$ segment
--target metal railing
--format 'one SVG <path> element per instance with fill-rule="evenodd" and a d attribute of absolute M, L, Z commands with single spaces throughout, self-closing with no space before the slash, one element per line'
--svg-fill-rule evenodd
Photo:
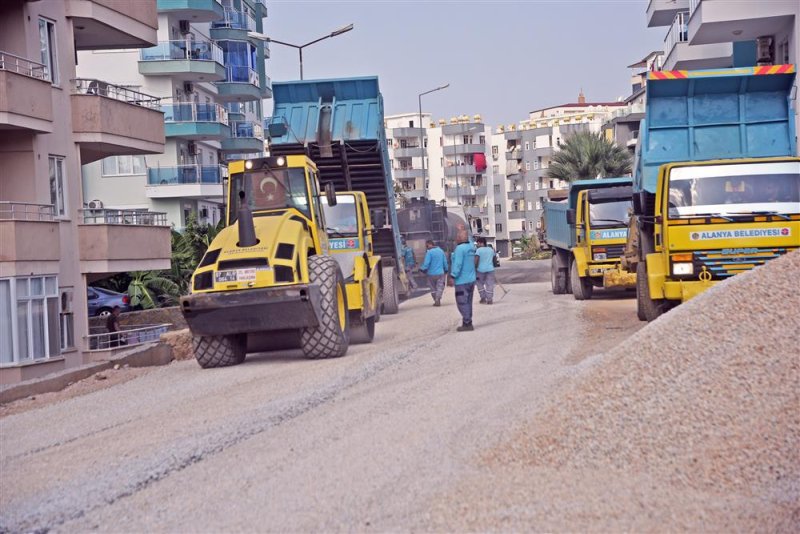
<path fill-rule="evenodd" d="M 197 184 L 221 184 L 223 177 L 227 176 L 227 167 L 219 165 L 182 165 L 171 167 L 154 167 L 148 168 L 148 185 L 174 185 Z"/>
<path fill-rule="evenodd" d="M 129 225 L 144 226 L 167 226 L 167 220 L 166 213 L 162 212 L 154 212 L 133 210 L 115 209 L 92 209 L 88 208 L 79 210 L 82 214 L 83 223 L 92 225 L 101 224 Z"/>
<path fill-rule="evenodd" d="M 46 221 L 53 221 L 55 218 L 55 210 L 53 205 L 47 204 L 41 204 L 6 201 L 0 201 L 0 220 Z"/>
<path fill-rule="evenodd" d="M 191 122 L 214 122 L 228 125 L 228 112 L 222 105 L 210 103 L 180 102 L 168 103 L 161 104 L 161 109 L 164 113 L 164 119 L 165 123 Z"/>
<path fill-rule="evenodd" d="M 130 104 L 136 105 L 159 111 L 160 111 L 160 98 L 145 94 L 126 87 L 111 84 L 100 80 L 79 78 L 72 80 L 73 84 L 73 92 L 76 94 L 102 96 Z"/>
<path fill-rule="evenodd" d="M 254 18 L 247 13 L 231 8 L 224 8 L 224 16 L 222 20 L 212 22 L 211 29 L 225 28 L 252 31 L 256 31 L 256 22 Z"/>
<path fill-rule="evenodd" d="M 689 17 L 691 17 L 699 6 L 702 1 L 703 0 L 690 0 L 689 3 Z"/>
<path fill-rule="evenodd" d="M 0 70 L 12 72 L 37 79 L 48 81 L 49 77 L 46 65 L 4 51 L 0 51 Z"/>
<path fill-rule="evenodd" d="M 260 88 L 260 80 L 259 73 L 250 67 L 248 66 L 228 66 L 226 69 L 226 82 L 233 83 L 247 83 Z"/>
<path fill-rule="evenodd" d="M 188 38 L 181 40 L 159 41 L 156 46 L 140 50 L 140 61 L 147 61 L 190 60 L 204 61 L 213 61 L 224 66 L 224 57 L 222 49 L 215 43 L 209 40 Z"/>
<path fill-rule="evenodd" d="M 158 342 L 161 335 L 167 332 L 171 324 L 167 323 L 163 324 L 144 325 L 126 326 L 120 326 L 121 331 L 117 332 L 105 332 L 91 333 L 85 337 L 90 351 L 97 351 L 115 349 L 123 349 L 134 346 L 152 342 Z M 103 327 L 96 327 L 91 330 L 99 330 Z"/>
<path fill-rule="evenodd" d="M 263 128 L 259 123 L 250 121 L 231 121 L 231 138 L 254 138 L 264 140 L 264 132 Z"/>
<path fill-rule="evenodd" d="M 677 44 L 688 41 L 688 25 L 689 13 L 684 11 L 685 12 L 678 12 L 675 16 L 665 39 L 664 53 L 667 57 Z"/>

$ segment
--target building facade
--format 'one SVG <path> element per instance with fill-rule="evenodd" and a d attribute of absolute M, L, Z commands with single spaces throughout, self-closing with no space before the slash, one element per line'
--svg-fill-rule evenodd
<path fill-rule="evenodd" d="M 154 46 L 138 50 L 93 51 L 80 53 L 78 71 L 87 76 L 101 72 L 113 72 L 116 83 L 161 97 L 166 143 L 163 154 L 141 157 L 112 157 L 83 168 L 83 183 L 86 200 L 103 207 L 165 211 L 169 222 L 176 230 L 184 227 L 191 214 L 201 223 L 216 224 L 223 216 L 223 183 L 227 173 L 225 164 L 228 160 L 260 155 L 265 151 L 263 126 L 265 99 L 271 98 L 270 81 L 266 74 L 265 60 L 269 57 L 269 49 L 264 42 L 251 36 L 250 32 L 262 32 L 267 10 L 262 0 L 196 0 L 185 2 L 158 0 L 158 41 Z"/>
<path fill-rule="evenodd" d="M 0 140 L 0 384 L 7 384 L 80 365 L 94 359 L 87 317 L 87 283 L 121 272 L 168 268 L 170 260 L 170 232 L 163 213 L 139 213 L 84 208 L 86 200 L 81 189 L 81 166 L 108 157 L 134 157 L 164 151 L 164 120 L 159 99 L 140 91 L 116 85 L 102 78 L 80 78 L 76 73 L 76 56 L 95 51 L 149 47 L 157 44 L 156 0 L 129 3 L 116 0 L 67 0 L 56 2 L 7 1 L 0 3 Z"/>

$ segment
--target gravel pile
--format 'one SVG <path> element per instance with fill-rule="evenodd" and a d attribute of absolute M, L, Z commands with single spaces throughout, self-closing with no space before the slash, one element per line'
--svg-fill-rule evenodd
<path fill-rule="evenodd" d="M 587 374 L 555 398 L 552 404 L 508 443 L 491 450 L 484 459 L 484 480 L 470 483 L 485 490 L 486 505 L 465 510 L 462 527 L 474 529 L 534 527 L 561 530 L 625 530 L 800 531 L 800 254 L 799 250 L 717 286 L 666 314 L 606 354 Z"/>

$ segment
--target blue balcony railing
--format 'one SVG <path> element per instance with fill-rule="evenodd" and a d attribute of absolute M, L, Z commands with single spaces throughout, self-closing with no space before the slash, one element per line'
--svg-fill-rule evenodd
<path fill-rule="evenodd" d="M 245 83 L 260 87 L 260 82 L 259 73 L 250 67 L 248 66 L 237 66 L 234 65 L 226 67 L 226 82 L 237 83 Z"/>
<path fill-rule="evenodd" d="M 227 176 L 227 171 L 226 167 L 218 165 L 184 165 L 172 167 L 154 167 L 148 168 L 148 185 L 172 185 L 195 184 L 221 184 L 223 177 Z"/>
<path fill-rule="evenodd" d="M 160 41 L 156 46 L 140 50 L 140 61 L 147 61 L 192 60 L 203 61 L 213 61 L 224 66 L 224 58 L 223 53 L 220 47 L 211 41 L 194 39 L 184 39 L 182 40 Z"/>
<path fill-rule="evenodd" d="M 262 140 L 264 139 L 264 131 L 262 126 L 256 122 L 246 121 L 231 121 L 231 138 L 256 138 Z"/>
<path fill-rule="evenodd" d="M 254 31 L 256 30 L 256 23 L 254 18 L 249 14 L 230 8 L 224 8 L 224 18 L 221 20 L 212 22 L 211 29 L 226 28 L 241 30 Z"/>

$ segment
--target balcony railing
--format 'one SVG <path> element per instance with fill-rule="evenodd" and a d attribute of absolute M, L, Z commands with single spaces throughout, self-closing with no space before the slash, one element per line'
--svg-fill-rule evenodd
<path fill-rule="evenodd" d="M 30 77 L 43 80 L 48 80 L 49 76 L 45 65 L 27 59 L 4 51 L 0 51 L 0 70 L 3 70 Z"/>
<path fill-rule="evenodd" d="M 245 83 L 260 87 L 260 80 L 259 73 L 250 67 L 246 66 L 228 66 L 226 69 L 226 78 L 225 82 L 234 83 Z"/>
<path fill-rule="evenodd" d="M 225 28 L 252 31 L 256 31 L 256 23 L 254 18 L 250 14 L 230 8 L 224 8 L 224 17 L 222 20 L 212 22 L 211 29 Z"/>
<path fill-rule="evenodd" d="M 224 107 L 218 104 L 206 103 L 182 102 L 178 103 L 162 104 L 161 109 L 164 113 L 164 123 L 195 122 L 214 122 L 228 125 L 228 112 Z"/>
<path fill-rule="evenodd" d="M 233 121 L 231 124 L 231 138 L 254 138 L 262 140 L 264 139 L 264 131 L 262 126 L 256 122 L 246 121 Z"/>
<path fill-rule="evenodd" d="M 110 84 L 101 80 L 80 78 L 73 80 L 73 90 L 75 94 L 96 95 L 144 107 L 155 110 L 160 110 L 160 98 L 145 94 L 126 87 Z"/>
<path fill-rule="evenodd" d="M 690 0 L 689 3 L 689 17 L 691 17 L 694 13 L 697 8 L 700 4 L 702 0 Z"/>
<path fill-rule="evenodd" d="M 167 220 L 166 213 L 162 212 L 154 212 L 131 210 L 107 209 L 81 209 L 83 224 L 108 224 L 125 225 L 148 226 L 167 226 Z"/>
<path fill-rule="evenodd" d="M 118 348 L 122 349 L 141 344 L 151 342 L 158 342 L 161 335 L 167 332 L 171 324 L 156 324 L 152 325 L 121 326 L 121 332 L 107 332 L 93 333 L 86 336 L 88 346 L 90 351 L 96 351 L 113 349 Z"/>
<path fill-rule="evenodd" d="M 224 66 L 224 57 L 222 49 L 212 41 L 207 40 L 186 39 L 182 40 L 159 41 L 157 46 L 140 50 L 140 61 L 194 60 L 199 61 L 213 61 Z"/>
<path fill-rule="evenodd" d="M 0 201 L 0 220 L 46 221 L 53 221 L 55 215 L 54 206 L 47 204 L 24 203 L 20 202 L 4 201 Z"/>
<path fill-rule="evenodd" d="M 688 12 L 681 12 L 677 13 L 665 38 L 665 43 L 664 52 L 667 57 L 670 54 L 674 47 L 679 43 L 688 41 L 688 20 L 690 16 Z"/>
<path fill-rule="evenodd" d="M 183 165 L 172 167 L 156 167 L 148 168 L 148 185 L 175 185 L 198 184 L 221 184 L 223 177 L 227 176 L 227 167 L 216 165 Z"/>

